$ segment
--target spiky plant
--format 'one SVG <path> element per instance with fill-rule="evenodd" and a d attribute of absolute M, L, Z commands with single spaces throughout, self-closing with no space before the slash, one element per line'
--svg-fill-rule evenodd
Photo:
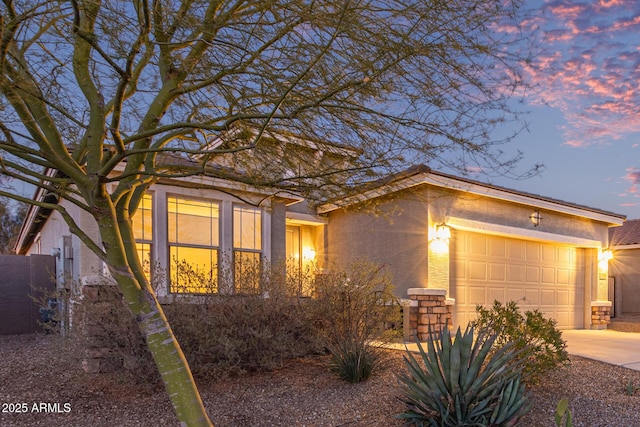
<path fill-rule="evenodd" d="M 497 336 L 493 334 L 486 336 L 482 329 L 474 340 L 474 327 L 468 326 L 463 334 L 458 327 L 454 340 L 447 328 L 438 337 L 430 339 L 426 342 L 427 350 L 418 342 L 421 364 L 410 351 L 404 356 L 407 372 L 399 376 L 403 389 L 402 401 L 407 405 L 407 410 L 397 417 L 405 420 L 407 425 L 426 426 L 512 426 L 525 414 L 529 407 L 527 397 L 520 376 L 522 367 L 517 358 L 518 351 L 510 343 L 493 352 L 490 351 Z"/>

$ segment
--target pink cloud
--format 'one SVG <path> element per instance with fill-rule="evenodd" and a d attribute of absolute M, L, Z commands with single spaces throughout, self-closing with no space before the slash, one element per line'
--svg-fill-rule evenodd
<path fill-rule="evenodd" d="M 532 26 L 539 27 L 540 49 L 532 63 L 524 68 L 525 75 L 533 90 L 530 100 L 534 104 L 548 105 L 561 111 L 568 124 L 563 128 L 565 144 L 572 146 L 585 146 L 595 144 L 609 144 L 620 139 L 628 134 L 640 132 L 640 92 L 637 88 L 640 80 L 640 45 L 637 34 L 640 30 L 640 2 L 617 0 L 602 0 L 596 3 L 577 3 L 567 0 L 553 0 L 544 5 L 536 18 L 530 20 Z"/>

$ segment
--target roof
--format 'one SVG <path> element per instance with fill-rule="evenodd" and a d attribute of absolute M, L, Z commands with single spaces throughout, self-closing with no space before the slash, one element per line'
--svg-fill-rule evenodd
<path fill-rule="evenodd" d="M 435 171 L 424 165 L 414 165 L 406 170 L 363 187 L 359 195 L 319 206 L 319 212 L 324 213 L 360 202 L 389 194 L 418 185 L 427 184 L 472 193 L 489 197 L 537 207 L 606 222 L 612 225 L 621 225 L 625 220 L 627 216 L 608 211 L 569 202 L 535 194 L 520 191 Z"/>
<path fill-rule="evenodd" d="M 632 220 L 627 220 L 621 227 L 613 227 L 609 229 L 609 245 L 612 246 L 640 245 L 640 219 L 634 219 Z"/>

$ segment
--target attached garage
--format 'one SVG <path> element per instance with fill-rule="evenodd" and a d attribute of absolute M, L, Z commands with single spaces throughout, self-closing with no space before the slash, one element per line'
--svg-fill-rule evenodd
<path fill-rule="evenodd" d="M 537 241 L 525 240 L 495 235 L 453 230 L 450 249 L 451 263 L 451 280 L 450 297 L 456 300 L 453 312 L 453 325 L 466 325 L 469 321 L 475 319 L 476 305 L 491 306 L 496 299 L 501 302 L 516 301 L 522 309 L 538 309 L 548 317 L 555 318 L 560 328 L 584 328 L 585 272 L 585 253 L 588 249 Z"/>
<path fill-rule="evenodd" d="M 397 294 L 410 308 L 411 329 L 426 330 L 429 322 L 435 322 L 441 327 L 464 326 L 476 317 L 476 305 L 491 306 L 496 299 L 502 302 L 516 301 L 521 309 L 539 309 L 546 317 L 555 319 L 559 328 L 606 328 L 610 320 L 611 304 L 608 294 L 607 258 L 610 254 L 607 229 L 622 225 L 626 217 L 614 213 L 440 173 L 418 166 L 352 198 L 319 207 L 319 212 L 328 216 L 326 258 L 346 263 L 355 258 L 366 258 L 386 266 L 393 275 Z"/>

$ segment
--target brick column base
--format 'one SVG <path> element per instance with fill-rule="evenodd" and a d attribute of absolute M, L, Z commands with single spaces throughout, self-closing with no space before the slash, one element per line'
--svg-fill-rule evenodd
<path fill-rule="evenodd" d="M 607 329 L 610 322 L 611 314 L 611 308 L 612 304 L 611 301 L 592 301 L 591 304 L 591 329 Z"/>
<path fill-rule="evenodd" d="M 443 289 L 415 288 L 409 288 L 408 293 L 410 301 L 409 321 L 408 330 L 404 337 L 410 340 L 428 341 L 430 332 L 436 339 L 445 328 L 451 328 L 452 324 L 452 307 L 451 300 L 447 300 L 446 295 L 447 291 Z"/>

